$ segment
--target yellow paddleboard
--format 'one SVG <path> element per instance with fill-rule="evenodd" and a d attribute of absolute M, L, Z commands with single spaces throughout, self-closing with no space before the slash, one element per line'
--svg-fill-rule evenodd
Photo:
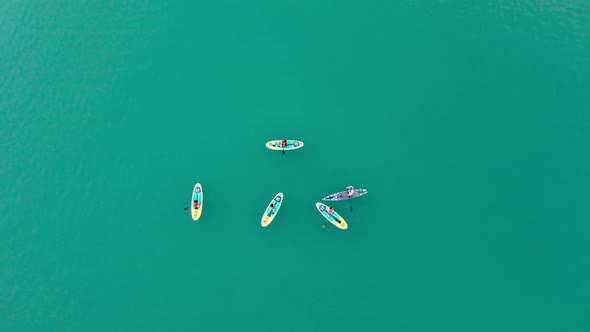
<path fill-rule="evenodd" d="M 265 210 L 265 211 L 261 220 L 261 224 L 263 228 L 269 225 L 273 220 L 277 214 L 282 204 L 283 200 L 283 193 L 279 192 L 270 202 Z M 274 208 L 271 210 L 270 204 L 274 204 Z"/>
<path fill-rule="evenodd" d="M 317 204 L 316 202 L 316 207 L 318 210 L 322 215 L 327 220 L 335 226 L 341 229 L 346 229 L 349 227 L 348 226 L 345 220 L 334 210 L 331 215 L 329 214 L 328 213 L 328 206 L 322 203 L 318 202 Z"/>
<path fill-rule="evenodd" d="M 273 140 L 266 143 L 266 147 L 272 150 L 282 150 L 286 151 L 298 149 L 304 146 L 304 142 L 297 140 L 285 140 L 287 141 L 287 145 L 285 147 L 281 147 L 280 144 L 282 140 Z"/>
<path fill-rule="evenodd" d="M 191 202 L 190 207 L 191 205 L 191 214 L 194 221 L 197 221 L 200 217 L 202 213 L 203 203 L 203 191 L 200 183 L 196 183 L 193 190 Z M 194 202 L 198 200 L 198 208 L 195 209 Z"/>

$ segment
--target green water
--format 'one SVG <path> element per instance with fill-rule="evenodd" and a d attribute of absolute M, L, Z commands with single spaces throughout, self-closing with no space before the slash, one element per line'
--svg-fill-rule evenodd
<path fill-rule="evenodd" d="M 590 331 L 590 154 L 590 6 L 587 1 L 334 1 L 81 1 L 66 0 L 28 1 L 6 0 L 0 4 L 0 331 Z M 367 195 L 352 201 L 332 204 L 350 226 L 345 232 L 327 224 L 314 205 L 320 198 L 349 186 L 369 189 Z M 196 181 L 204 188 L 203 216 L 196 224 L 184 210 Z M 262 228 L 259 222 L 268 203 L 278 191 L 285 193 L 283 206 L 270 227 Z M 264 142 L 285 137 L 303 140 L 306 147 L 283 154 L 265 149 Z"/>

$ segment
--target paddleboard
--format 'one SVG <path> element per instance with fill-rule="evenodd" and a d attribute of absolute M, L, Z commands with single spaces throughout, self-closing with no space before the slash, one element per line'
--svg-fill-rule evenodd
<path fill-rule="evenodd" d="M 335 226 L 341 229 L 345 229 L 349 228 L 345 220 L 334 210 L 331 215 L 329 214 L 328 213 L 328 206 L 322 203 L 318 202 L 317 201 L 316 206 L 318 210 L 324 217 L 327 220 Z M 337 221 L 339 220 L 340 222 Z"/>
<path fill-rule="evenodd" d="M 197 221 L 200 217 L 202 212 L 203 204 L 203 191 L 200 183 L 196 183 L 193 190 L 191 202 L 190 204 L 191 208 L 191 214 L 194 221 Z M 197 200 L 199 205 L 198 209 L 194 209 L 194 201 Z"/>
<path fill-rule="evenodd" d="M 261 224 L 263 228 L 267 226 L 273 221 L 279 210 L 282 204 L 283 200 L 283 193 L 279 192 L 270 202 L 265 210 L 265 211 L 261 220 Z M 274 204 L 274 208 L 271 212 L 271 209 L 270 204 Z"/>
<path fill-rule="evenodd" d="M 367 191 L 366 189 L 355 189 L 354 188 L 352 197 L 349 198 L 346 190 L 329 195 L 321 199 L 324 201 L 336 201 L 347 200 L 359 197 L 364 195 L 368 192 Z"/>
<path fill-rule="evenodd" d="M 287 146 L 285 147 L 281 147 L 280 144 L 282 140 L 273 140 L 266 143 L 266 147 L 272 150 L 285 150 L 285 151 L 298 149 L 304 146 L 304 142 L 297 140 L 287 140 Z"/>

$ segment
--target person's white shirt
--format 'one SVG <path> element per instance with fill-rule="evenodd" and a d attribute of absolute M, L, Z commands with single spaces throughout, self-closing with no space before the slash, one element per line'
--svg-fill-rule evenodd
<path fill-rule="evenodd" d="M 348 197 L 351 197 L 354 193 L 354 188 L 353 186 L 349 186 L 348 185 L 347 190 Z"/>

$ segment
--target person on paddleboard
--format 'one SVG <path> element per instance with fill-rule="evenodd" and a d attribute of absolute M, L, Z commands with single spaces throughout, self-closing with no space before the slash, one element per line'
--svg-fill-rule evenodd
<path fill-rule="evenodd" d="M 280 146 L 282 147 L 286 147 L 288 144 L 287 140 L 283 140 L 280 142 Z"/>
<path fill-rule="evenodd" d="M 333 214 L 334 210 L 333 207 L 329 206 L 327 211 L 328 215 L 335 219 L 339 223 L 341 223 L 341 220 L 340 219 L 335 217 Z"/>
<path fill-rule="evenodd" d="M 354 192 L 354 188 L 353 186 L 349 186 L 345 189 L 347 189 L 347 194 L 348 198 L 351 198 L 353 196 Z"/>
<path fill-rule="evenodd" d="M 199 209 L 199 204 L 198 200 L 195 200 L 193 203 L 193 208 L 195 209 Z"/>
<path fill-rule="evenodd" d="M 267 214 L 268 218 L 269 217 L 273 214 L 274 208 L 274 206 L 275 208 L 274 203 L 271 203 L 269 207 L 270 208 L 268 213 Z"/>

